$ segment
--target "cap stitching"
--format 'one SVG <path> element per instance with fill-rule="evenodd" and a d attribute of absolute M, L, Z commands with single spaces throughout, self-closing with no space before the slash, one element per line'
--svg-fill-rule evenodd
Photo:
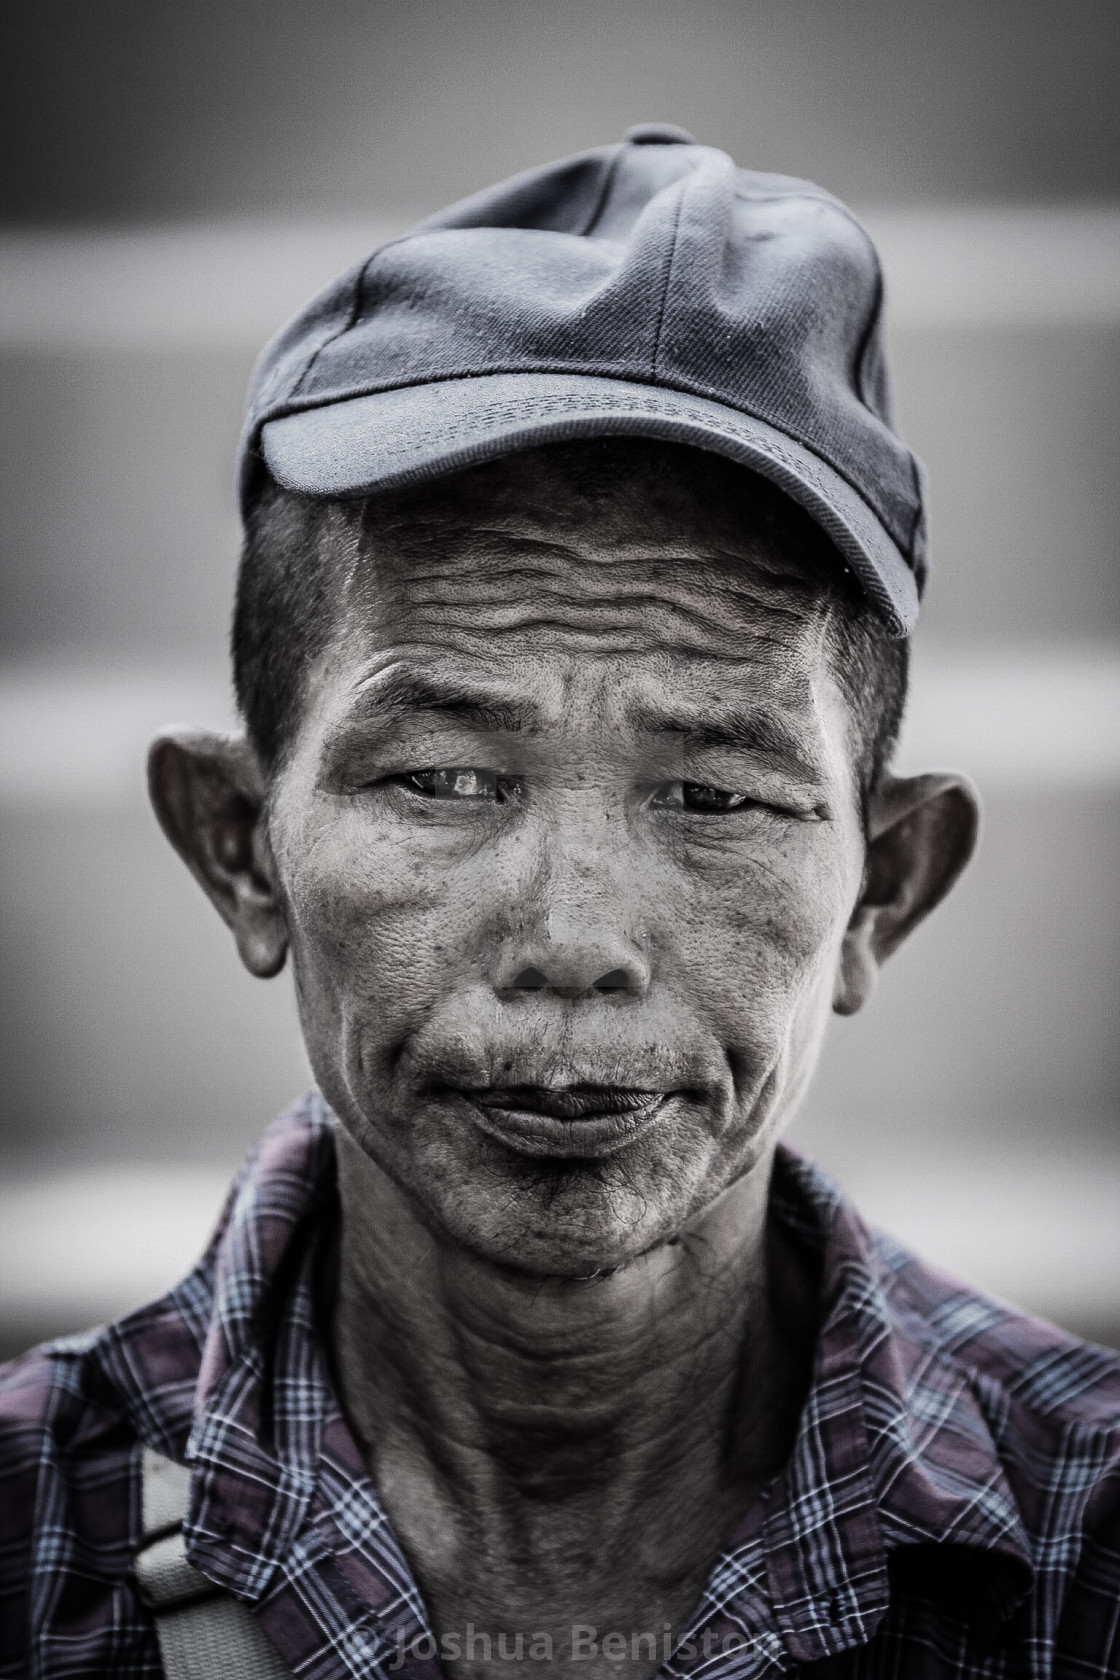
<path fill-rule="evenodd" d="M 285 403 L 261 417 L 258 428 L 297 413 L 303 413 L 403 390 L 418 390 L 426 387 L 499 377 L 566 376 L 580 378 L 596 378 L 617 385 L 642 385 L 687 400 L 711 403 L 718 408 L 765 425 L 817 458 L 849 486 L 889 534 L 892 526 L 888 516 L 864 487 L 857 483 L 844 468 L 806 440 L 784 429 L 766 416 L 747 407 L 734 407 L 721 398 L 658 379 L 654 371 L 645 377 L 635 371 L 624 376 L 613 374 L 591 374 L 566 366 L 526 368 L 522 366 L 495 366 L 482 373 L 452 373 L 354 392 L 345 397 L 329 396 L 316 401 L 289 406 Z M 914 453 L 903 446 L 912 483 L 916 475 Z M 922 507 L 919 495 L 917 515 L 906 511 L 908 525 L 915 531 Z M 904 542 L 891 536 L 900 551 L 904 551 Z"/>

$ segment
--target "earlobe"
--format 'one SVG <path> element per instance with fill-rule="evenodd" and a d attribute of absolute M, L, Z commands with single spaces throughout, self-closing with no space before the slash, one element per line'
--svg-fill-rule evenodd
<path fill-rule="evenodd" d="M 877 984 L 879 966 L 872 955 L 869 938 L 870 918 L 857 906 L 841 946 L 833 997 L 833 1012 L 843 1016 L 855 1014 L 869 1001 Z"/>
<path fill-rule="evenodd" d="M 957 774 L 930 774 L 911 778 L 886 777 L 869 802 L 867 854 L 862 888 L 841 947 L 833 1006 L 838 1014 L 854 1014 L 871 997 L 882 964 L 952 888 L 974 851 L 979 831 L 979 800 L 969 779 Z"/>
<path fill-rule="evenodd" d="M 162 829 L 234 934 L 241 959 L 250 972 L 263 979 L 278 973 L 284 964 L 288 944 L 274 867 L 262 818 L 266 783 L 257 755 L 246 738 L 183 729 L 156 738 L 149 752 L 148 775 L 151 802 Z"/>

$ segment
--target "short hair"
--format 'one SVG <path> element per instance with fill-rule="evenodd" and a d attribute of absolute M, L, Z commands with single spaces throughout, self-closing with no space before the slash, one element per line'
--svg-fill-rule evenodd
<path fill-rule="evenodd" d="M 791 569 L 781 575 L 781 585 L 827 609 L 826 633 L 832 667 L 850 712 L 857 784 L 863 807 L 889 764 L 902 720 L 908 680 L 908 642 L 892 637 L 860 588 L 845 560 L 820 526 L 776 486 L 749 469 L 691 446 L 639 438 L 606 438 L 546 445 L 530 453 L 548 457 L 587 494 L 602 497 L 624 485 L 637 497 L 683 475 L 696 482 L 705 506 L 729 508 L 737 526 L 757 535 Z M 501 464 L 489 462 L 420 488 L 343 501 L 312 499 L 288 491 L 266 478 L 249 513 L 238 579 L 231 638 L 235 692 L 246 730 L 270 774 L 276 772 L 298 729 L 307 672 L 335 634 L 344 596 L 340 556 L 368 552 L 382 523 L 398 523 L 414 498 L 423 497 L 427 516 L 434 495 L 487 495 Z"/>

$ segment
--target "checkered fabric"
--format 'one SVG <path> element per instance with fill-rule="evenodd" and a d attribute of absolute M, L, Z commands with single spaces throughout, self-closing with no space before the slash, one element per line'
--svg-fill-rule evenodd
<path fill-rule="evenodd" d="M 909 1680 L 953 1676 L 1016 1680 L 1120 1676 L 1120 1360 L 940 1275 L 865 1226 L 836 1187 L 790 1149 L 781 1151 L 774 1176 L 773 1213 L 821 1256 L 824 1308 L 812 1381 L 790 1462 L 748 1513 L 716 1563 L 686 1635 L 661 1672 L 676 1680 L 747 1680 L 776 1674 Z M 337 1404 L 320 1335 L 318 1269 L 338 1217 L 331 1113 L 314 1093 L 270 1126 L 239 1176 L 208 1252 L 187 1279 L 163 1299 L 107 1327 L 38 1349 L 0 1371 L 0 1676 L 159 1676 L 156 1634 L 130 1577 L 139 1531 L 142 1445 L 194 1465 L 186 1538 L 192 1563 L 244 1600 L 296 1674 L 309 1680 L 392 1674 L 435 1680 L 424 1604 Z"/>

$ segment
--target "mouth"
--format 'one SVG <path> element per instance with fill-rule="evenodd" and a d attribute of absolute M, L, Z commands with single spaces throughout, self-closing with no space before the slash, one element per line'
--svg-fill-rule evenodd
<path fill-rule="evenodd" d="M 457 1093 L 470 1105 L 476 1125 L 493 1137 L 522 1154 L 575 1158 L 601 1158 L 630 1145 L 659 1123 L 673 1093 L 612 1086 L 578 1085 L 563 1087 L 513 1086 L 462 1089 Z"/>

